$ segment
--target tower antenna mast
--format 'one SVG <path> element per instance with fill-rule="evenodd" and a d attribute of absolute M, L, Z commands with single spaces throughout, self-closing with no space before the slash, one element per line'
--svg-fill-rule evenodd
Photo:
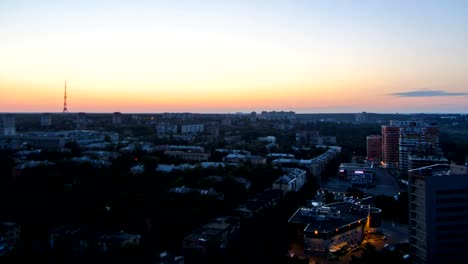
<path fill-rule="evenodd" d="M 65 85 L 64 98 L 63 113 L 67 113 L 68 112 L 67 105 L 67 90 L 66 79 L 65 81 Z"/>

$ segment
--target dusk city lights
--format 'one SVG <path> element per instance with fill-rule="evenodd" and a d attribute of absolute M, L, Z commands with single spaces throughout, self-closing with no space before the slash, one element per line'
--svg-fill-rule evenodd
<path fill-rule="evenodd" d="M 0 263 L 23 263 L 26 258 L 40 259 L 47 263 L 90 263 L 99 262 L 171 264 L 198 263 L 276 263 L 295 264 L 328 263 L 468 263 L 468 129 L 468 1 L 396 0 L 199 1 L 189 0 L 98 0 L 66 1 L 1 0 L 0 5 Z"/>

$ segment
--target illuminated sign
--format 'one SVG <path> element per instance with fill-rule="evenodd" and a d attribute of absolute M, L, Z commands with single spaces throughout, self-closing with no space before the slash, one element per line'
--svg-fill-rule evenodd
<path fill-rule="evenodd" d="M 358 174 L 364 174 L 364 171 L 356 171 L 353 173 Z"/>

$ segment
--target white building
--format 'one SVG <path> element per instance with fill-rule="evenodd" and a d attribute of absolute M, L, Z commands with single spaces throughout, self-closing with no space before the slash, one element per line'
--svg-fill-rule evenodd
<path fill-rule="evenodd" d="M 184 134 L 195 134 L 204 132 L 204 125 L 202 124 L 190 124 L 186 125 L 181 125 L 181 133 Z"/>
<path fill-rule="evenodd" d="M 296 168 L 292 169 L 286 170 L 288 173 L 282 176 L 273 182 L 273 189 L 279 189 L 284 191 L 282 192 L 296 191 L 300 190 L 305 183 L 306 181 L 306 171 L 299 169 Z"/>

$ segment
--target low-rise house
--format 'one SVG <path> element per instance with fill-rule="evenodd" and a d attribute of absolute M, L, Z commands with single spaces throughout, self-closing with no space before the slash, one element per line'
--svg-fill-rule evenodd
<path fill-rule="evenodd" d="M 126 247 L 134 247 L 140 245 L 140 240 L 141 236 L 138 234 L 133 234 L 121 232 L 108 235 L 103 235 L 97 238 L 97 246 L 99 251 L 104 252 L 108 252 L 114 250 L 119 250 Z"/>
<path fill-rule="evenodd" d="M 145 171 L 145 167 L 144 164 L 139 164 L 130 168 L 130 173 L 134 174 L 134 175 L 143 173 Z"/>
<path fill-rule="evenodd" d="M 230 153 L 232 154 L 228 154 L 224 159 L 225 162 L 239 163 L 242 162 L 249 162 L 253 164 L 251 165 L 262 165 L 266 164 L 266 159 L 262 157 L 258 156 L 250 155 L 248 154 L 246 155 L 238 153 Z"/>
<path fill-rule="evenodd" d="M 13 250 L 19 245 L 20 241 L 21 230 L 20 225 L 14 222 L 0 222 L 0 256 L 4 255 Z"/>
<path fill-rule="evenodd" d="M 183 239 L 182 246 L 185 256 L 197 255 L 203 255 L 219 251 L 224 251 L 229 245 L 231 243 L 239 238 L 240 224 L 240 219 L 232 216 L 227 216 L 223 217 L 219 217 L 210 221 L 210 222 L 201 227 L 194 230 Z"/>
<path fill-rule="evenodd" d="M 306 171 L 299 169 L 296 168 L 294 169 L 287 170 L 287 174 L 284 175 L 279 178 L 273 182 L 273 189 L 279 189 L 283 191 L 283 192 L 296 191 L 300 190 L 305 183 L 306 181 Z"/>
<path fill-rule="evenodd" d="M 178 187 L 169 189 L 170 194 L 171 193 L 178 194 L 197 194 L 201 196 L 203 196 L 215 198 L 219 200 L 224 200 L 224 194 L 220 192 L 217 192 L 211 189 L 209 190 L 192 188 L 188 188 L 184 186 L 180 186 L 182 187 Z"/>

